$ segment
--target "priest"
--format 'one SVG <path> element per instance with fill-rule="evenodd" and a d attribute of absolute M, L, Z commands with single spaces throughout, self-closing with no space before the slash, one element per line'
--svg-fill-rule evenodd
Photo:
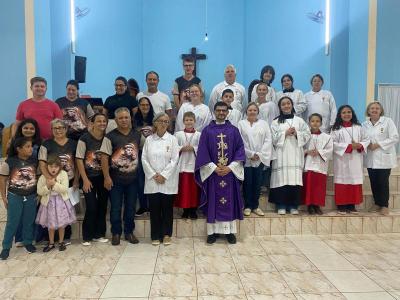
<path fill-rule="evenodd" d="M 225 236 L 229 243 L 234 244 L 236 243 L 235 233 L 237 233 L 236 220 L 243 220 L 243 200 L 240 190 L 240 183 L 244 178 L 244 172 L 243 163 L 245 160 L 245 154 L 244 145 L 239 130 L 226 119 L 228 114 L 228 105 L 223 102 L 217 102 L 214 107 L 215 120 L 202 130 L 195 165 L 195 174 L 197 183 L 200 185 L 202 191 L 201 195 L 200 206 L 207 217 L 207 243 L 212 244 L 215 242 L 217 237 L 221 234 Z"/>

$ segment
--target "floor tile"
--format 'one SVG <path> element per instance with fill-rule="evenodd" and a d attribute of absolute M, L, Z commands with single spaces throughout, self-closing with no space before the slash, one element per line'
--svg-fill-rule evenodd
<path fill-rule="evenodd" d="M 383 289 L 370 279 L 364 274 L 360 271 L 321 271 L 327 277 L 329 281 L 333 283 L 336 288 L 341 292 L 371 292 L 382 291 Z"/>
<path fill-rule="evenodd" d="M 118 298 L 125 297 L 148 297 L 153 276 L 154 275 L 111 275 L 108 282 L 101 295 L 101 298 L 109 298 L 114 297 Z"/>
<path fill-rule="evenodd" d="M 210 274 L 215 273 L 231 273 L 236 272 L 236 269 L 233 261 L 231 257 L 218 257 L 210 256 L 196 255 L 195 259 L 196 269 L 196 273 L 206 273 Z"/>
<path fill-rule="evenodd" d="M 310 293 L 306 294 L 302 293 L 304 294 L 295 294 L 298 300 L 345 300 L 346 298 L 340 293 Z"/>
<path fill-rule="evenodd" d="M 256 255 L 254 256 L 240 255 L 236 255 L 232 257 L 236 267 L 237 272 L 241 273 L 245 273 L 266 272 L 276 271 L 276 269 L 271 260 L 268 256 L 260 256 Z"/>
<path fill-rule="evenodd" d="M 155 274 L 151 285 L 150 296 L 153 297 L 168 297 L 191 296 L 197 296 L 196 285 L 196 278 L 194 274 Z"/>
<path fill-rule="evenodd" d="M 166 273 L 173 274 L 179 274 L 184 273 L 195 274 L 195 261 L 194 256 L 188 255 L 183 256 L 161 256 L 157 258 L 157 262 L 154 271 L 155 274 L 162 274 L 160 273 L 168 274 Z"/>
<path fill-rule="evenodd" d="M 262 272 L 258 273 L 239 273 L 240 280 L 243 285 L 246 295 L 254 294 L 258 295 L 260 294 L 264 295 L 268 294 L 272 295 L 273 294 L 289 293 L 291 292 L 288 286 L 285 281 L 279 273 L 280 272 Z"/>
<path fill-rule="evenodd" d="M 12 297 L 16 299 L 49 299 L 57 297 L 57 292 L 67 278 L 68 277 L 24 277 L 12 290 Z"/>
<path fill-rule="evenodd" d="M 344 296 L 349 300 L 392 300 L 394 299 L 389 293 L 385 292 L 371 292 L 367 293 L 343 293 Z"/>
<path fill-rule="evenodd" d="M 222 296 L 243 295 L 245 294 L 241 283 L 239 277 L 236 273 L 224 273 L 220 274 L 197 274 L 197 287 L 199 296 Z"/>
<path fill-rule="evenodd" d="M 338 291 L 328 280 L 325 276 L 318 271 L 306 271 L 304 272 L 281 272 L 283 277 L 289 286 L 293 293 L 334 293 Z"/>
<path fill-rule="evenodd" d="M 297 254 L 291 254 L 289 255 L 269 255 L 269 257 L 275 266 L 278 270 L 279 271 L 305 271 L 316 270 L 316 268 L 305 256 Z"/>
<path fill-rule="evenodd" d="M 67 277 L 63 283 L 56 292 L 56 297 L 65 298 L 75 299 L 96 298 L 98 299 L 107 283 L 109 276 L 71 276 Z"/>
<path fill-rule="evenodd" d="M 388 291 L 400 291 L 400 270 L 363 270 L 363 273 L 385 290 Z"/>
<path fill-rule="evenodd" d="M 156 262 L 156 258 L 150 258 L 146 259 L 134 257 L 121 257 L 117 263 L 114 270 L 113 269 L 113 274 L 123 275 L 146 274 L 153 274 L 154 272 Z"/>

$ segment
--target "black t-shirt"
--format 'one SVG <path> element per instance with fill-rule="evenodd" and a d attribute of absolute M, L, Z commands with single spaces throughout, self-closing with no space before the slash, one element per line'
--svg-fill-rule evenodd
<path fill-rule="evenodd" d="M 79 98 L 74 101 L 69 101 L 66 97 L 62 97 L 55 101 L 60 108 L 63 114 L 63 119 L 66 123 L 68 127 L 68 137 L 73 139 L 78 140 L 81 135 L 87 130 L 87 119 L 91 118 L 94 113 L 88 101 L 83 99 Z"/>
<path fill-rule="evenodd" d="M 44 141 L 39 150 L 39 161 L 43 161 L 47 162 L 48 155 L 56 155 L 60 158 L 63 168 L 63 170 L 67 172 L 69 180 L 74 179 L 75 164 L 74 162 L 77 145 L 77 141 L 72 139 L 68 139 L 67 143 L 62 146 L 57 143 L 52 139 L 47 139 L 49 140 Z"/>
<path fill-rule="evenodd" d="M 132 118 L 132 109 L 137 107 L 138 106 L 138 102 L 135 98 L 131 97 L 129 93 L 127 91 L 126 93 L 122 95 L 118 95 L 116 94 L 111 96 L 106 99 L 104 106 L 104 108 L 106 108 L 108 112 L 108 118 L 110 119 L 114 119 L 115 117 L 115 110 L 116 110 L 121 107 L 125 107 L 129 109 Z"/>
<path fill-rule="evenodd" d="M 179 94 L 183 93 L 181 92 L 187 89 L 193 84 L 198 84 L 201 82 L 200 78 L 196 77 L 196 76 L 191 79 L 192 80 L 187 80 L 182 76 L 177 78 L 176 77 L 175 81 L 178 87 Z"/>
<path fill-rule="evenodd" d="M 76 156 L 77 159 L 83 159 L 85 170 L 88 177 L 94 177 L 102 175 L 101 162 L 101 154 L 100 149 L 102 144 L 103 138 L 99 140 L 94 137 L 91 133 L 87 132 L 87 133 L 83 134 L 79 140 L 77 145 Z"/>
<path fill-rule="evenodd" d="M 137 169 L 139 161 L 139 151 L 140 135 L 137 131 L 132 129 L 127 135 L 122 134 L 118 129 L 114 129 L 105 136 L 101 148 L 101 152 L 110 156 L 110 175 L 113 181 L 119 182 L 123 184 L 128 184 L 133 182 L 137 176 Z"/>
<path fill-rule="evenodd" d="M 6 161 L 1 165 L 0 170 L 0 175 L 9 176 L 9 184 L 8 191 L 14 194 L 22 196 L 26 196 L 31 195 L 36 193 L 38 179 L 37 174 L 38 160 L 32 157 L 26 160 L 23 160 L 15 156 L 6 159 Z"/>

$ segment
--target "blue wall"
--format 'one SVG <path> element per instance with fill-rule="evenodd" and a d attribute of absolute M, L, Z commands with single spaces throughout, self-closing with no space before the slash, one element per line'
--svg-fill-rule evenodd
<path fill-rule="evenodd" d="M 1 42 L 0 57 L 0 81 L 3 87 L 0 97 L 0 101 L 1 105 L 6 104 L 7 109 L 0 109 L 0 121 L 7 125 L 14 121 L 16 109 L 20 101 L 26 99 L 27 95 L 26 88 L 26 66 L 25 25 L 24 0 L 16 0 L 14 1 L 0 1 L 0 38 Z"/>
<path fill-rule="evenodd" d="M 375 80 L 376 84 L 381 83 L 395 83 L 400 84 L 400 36 L 399 32 L 400 26 L 400 2 L 397 0 L 380 0 L 378 3 L 377 28 L 377 38 L 376 61 L 376 76 Z"/>

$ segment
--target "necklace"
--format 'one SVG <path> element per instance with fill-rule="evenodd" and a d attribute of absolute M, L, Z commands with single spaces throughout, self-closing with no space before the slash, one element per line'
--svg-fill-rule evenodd
<path fill-rule="evenodd" d="M 347 128 L 348 127 L 344 127 L 346 131 L 350 137 L 352 141 L 352 143 L 355 143 L 353 136 L 353 125 L 351 128 L 351 135 L 350 132 Z"/>
<path fill-rule="evenodd" d="M 294 118 L 292 118 L 292 122 L 290 123 L 287 118 L 286 121 L 289 125 L 290 128 L 294 127 L 293 126 Z"/>
<path fill-rule="evenodd" d="M 191 142 L 194 136 L 194 134 L 190 133 L 188 134 L 192 134 L 191 135 L 189 139 L 188 136 L 186 132 L 184 132 L 185 135 L 186 145 L 191 145 Z"/>

